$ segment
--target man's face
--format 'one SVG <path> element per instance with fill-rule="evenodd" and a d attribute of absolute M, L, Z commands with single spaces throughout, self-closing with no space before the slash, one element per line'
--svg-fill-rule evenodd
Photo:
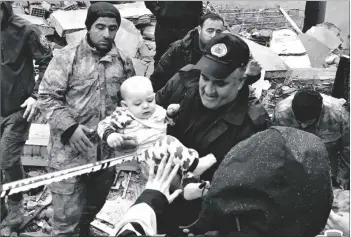
<path fill-rule="evenodd" d="M 204 46 L 215 36 L 221 33 L 223 33 L 222 32 L 224 28 L 223 22 L 220 20 L 216 20 L 208 19 L 203 23 L 203 27 L 199 26 L 199 36 L 201 44 Z"/>
<path fill-rule="evenodd" d="M 244 83 L 242 78 L 244 71 L 240 69 L 237 69 L 230 75 L 225 79 L 218 79 L 213 77 L 209 75 L 201 74 L 199 82 L 199 91 L 202 103 L 206 108 L 211 109 L 216 109 L 231 102 L 235 100 L 238 94 Z"/>
<path fill-rule="evenodd" d="M 109 51 L 112 47 L 113 42 L 119 26 L 118 26 L 117 22 L 115 18 L 105 17 L 99 17 L 94 23 L 91 28 L 89 32 L 90 39 L 94 46 L 95 46 L 97 50 L 102 51 Z"/>

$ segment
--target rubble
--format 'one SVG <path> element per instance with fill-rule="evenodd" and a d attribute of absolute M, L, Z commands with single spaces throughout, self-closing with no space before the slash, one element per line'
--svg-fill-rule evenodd
<path fill-rule="evenodd" d="M 338 48 L 342 43 L 342 41 L 336 36 L 338 35 L 325 27 L 321 26 L 314 26 L 305 33 L 312 36 L 325 45 L 331 50 L 334 50 Z"/>

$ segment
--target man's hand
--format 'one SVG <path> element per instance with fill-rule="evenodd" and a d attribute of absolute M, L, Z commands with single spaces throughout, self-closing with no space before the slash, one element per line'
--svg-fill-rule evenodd
<path fill-rule="evenodd" d="M 256 61 L 255 60 L 251 60 L 248 64 L 245 72 L 245 75 L 250 76 L 258 76 L 260 73 L 262 69 L 261 65 Z"/>
<path fill-rule="evenodd" d="M 23 118 L 27 120 L 27 122 L 29 122 L 33 119 L 37 112 L 37 102 L 35 98 L 29 97 L 21 106 L 22 108 L 26 108 L 24 114 L 23 113 Z"/>
<path fill-rule="evenodd" d="M 168 156 L 164 156 L 159 165 L 157 171 L 156 176 L 154 173 L 155 167 L 155 163 L 153 160 L 149 160 L 148 163 L 150 168 L 149 169 L 149 176 L 145 189 L 150 189 L 159 191 L 165 195 L 170 203 L 174 201 L 176 197 L 178 197 L 182 190 L 177 190 L 171 194 L 170 193 L 169 189 L 172 181 L 174 177 L 175 177 L 180 166 L 178 164 L 171 170 L 173 163 L 174 156 L 171 156 L 168 160 Z"/>
<path fill-rule="evenodd" d="M 90 129 L 84 125 L 78 125 L 78 126 L 74 132 L 69 140 L 70 145 L 77 151 L 81 153 L 87 152 L 89 148 L 93 147 L 93 145 L 90 141 L 88 137 L 87 138 L 86 133 L 90 133 L 94 131 L 91 129 Z"/>
<path fill-rule="evenodd" d="M 327 226 L 325 226 L 329 229 L 334 229 L 339 230 L 343 232 L 343 236 L 350 236 L 350 231 L 349 222 L 350 218 L 349 217 L 349 213 L 346 212 L 342 213 L 336 213 L 331 210 L 327 223 Z"/>
<path fill-rule="evenodd" d="M 114 148 L 119 147 L 120 147 L 122 143 L 123 145 L 124 140 L 121 134 L 117 133 L 114 133 L 110 134 L 107 138 L 107 142 L 110 147 Z"/>
<path fill-rule="evenodd" d="M 179 104 L 170 104 L 167 108 L 167 117 L 168 115 L 171 119 L 173 117 L 179 112 L 180 106 Z"/>

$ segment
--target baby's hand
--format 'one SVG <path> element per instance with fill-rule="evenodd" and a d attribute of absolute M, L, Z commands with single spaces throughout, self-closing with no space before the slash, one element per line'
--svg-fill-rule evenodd
<path fill-rule="evenodd" d="M 258 76 L 260 73 L 262 69 L 261 65 L 256 61 L 255 60 L 251 60 L 248 64 L 246 70 L 245 75 L 250 76 Z"/>
<path fill-rule="evenodd" d="M 117 133 L 114 133 L 110 134 L 107 138 L 107 142 L 110 147 L 114 148 L 118 147 L 122 145 L 124 141 L 123 137 L 121 136 L 122 135 Z"/>
<path fill-rule="evenodd" d="M 179 104 L 170 104 L 167 108 L 167 116 L 171 118 L 173 117 L 179 112 L 180 106 Z"/>

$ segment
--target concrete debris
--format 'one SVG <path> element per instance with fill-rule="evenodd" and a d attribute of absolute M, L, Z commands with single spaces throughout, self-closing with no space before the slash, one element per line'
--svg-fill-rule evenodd
<path fill-rule="evenodd" d="M 48 24 L 44 18 L 42 18 L 30 15 L 22 14 L 16 14 L 18 15 L 22 18 L 28 21 L 32 24 L 36 25 L 41 31 L 44 35 L 53 35 L 55 30 L 54 29 L 53 27 Z"/>
<path fill-rule="evenodd" d="M 64 37 L 67 33 L 69 33 L 81 30 L 86 28 L 85 23 L 86 16 L 87 14 L 87 10 L 85 10 L 79 9 L 81 10 L 69 11 L 59 10 L 55 11 L 51 14 L 49 18 L 52 26 L 53 26 L 60 37 Z"/>
<path fill-rule="evenodd" d="M 137 19 L 142 16 L 146 15 L 153 16 L 150 10 L 146 8 L 144 2 L 140 1 L 141 2 L 129 3 L 113 5 L 120 11 L 121 17 L 126 18 L 132 18 Z"/>
<path fill-rule="evenodd" d="M 305 33 L 307 34 L 314 37 L 319 41 L 325 45 L 331 50 L 334 50 L 338 48 L 342 43 L 342 42 L 337 36 L 337 35 L 330 30 L 324 27 L 318 26 L 314 26 Z"/>
<path fill-rule="evenodd" d="M 283 29 L 281 30 L 273 31 L 272 38 L 270 44 L 270 49 L 274 52 L 280 56 L 302 56 L 306 54 L 306 50 L 295 32 L 289 29 Z"/>
<path fill-rule="evenodd" d="M 311 65 L 310 58 L 307 56 L 309 55 L 304 55 L 300 56 L 279 56 L 286 65 L 290 68 L 309 68 L 313 67 Z"/>

